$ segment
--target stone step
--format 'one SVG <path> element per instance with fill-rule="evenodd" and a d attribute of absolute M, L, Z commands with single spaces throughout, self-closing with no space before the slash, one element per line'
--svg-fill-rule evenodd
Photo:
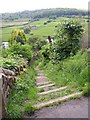
<path fill-rule="evenodd" d="M 42 76 L 39 76 L 35 79 L 38 80 L 43 80 L 41 81 L 46 80 L 45 83 L 47 80 L 47 78 Z"/>
<path fill-rule="evenodd" d="M 53 86 L 56 84 L 54 83 L 50 84 L 48 84 L 43 86 L 39 86 L 36 88 L 43 88 Z"/>
<path fill-rule="evenodd" d="M 51 90 L 44 92 L 38 93 L 38 95 L 44 95 L 48 94 L 59 91 L 60 91 L 64 90 L 68 87 L 66 86 L 63 87 Z"/>
<path fill-rule="evenodd" d="M 43 78 L 47 78 L 44 76 L 39 75 L 41 76 L 37 76 L 37 79 Z"/>
<path fill-rule="evenodd" d="M 78 93 L 74 93 L 63 97 L 61 97 L 47 101 L 48 102 L 41 102 L 43 103 L 33 105 L 33 107 L 39 109 L 43 107 L 51 105 L 55 103 L 65 101 L 71 98 L 80 96 L 81 94 L 82 96 L 82 92 L 76 92 Z"/>
<path fill-rule="evenodd" d="M 48 84 L 52 82 L 50 81 L 46 81 L 48 82 L 43 82 L 37 83 L 38 86 Z"/>
<path fill-rule="evenodd" d="M 43 72 L 39 72 L 38 75 L 39 76 L 41 76 L 45 74 Z"/>
<path fill-rule="evenodd" d="M 42 76 L 43 77 L 37 77 L 36 79 L 36 83 L 40 83 L 47 82 L 47 78 Z"/>

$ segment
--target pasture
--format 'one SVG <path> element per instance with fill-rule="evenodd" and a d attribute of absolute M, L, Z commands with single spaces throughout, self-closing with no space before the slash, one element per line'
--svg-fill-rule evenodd
<path fill-rule="evenodd" d="M 31 30 L 31 34 L 36 35 L 41 37 L 44 36 L 48 36 L 49 35 L 54 36 L 55 32 L 55 26 L 61 21 L 67 19 L 67 18 L 60 17 L 56 19 L 51 21 L 51 22 L 46 24 L 45 26 L 44 23 L 48 21 L 48 18 L 43 18 L 36 21 L 36 20 L 32 22 L 29 22 L 28 25 L 31 26 L 35 26 L 38 28 L 36 29 Z M 0 21 L 0 26 L 4 26 L 7 28 L 0 28 L 0 34 L 2 34 L 2 41 L 8 41 L 10 37 L 10 35 L 12 31 L 12 30 L 21 29 L 25 26 L 28 26 L 26 25 L 22 25 L 26 23 L 26 19 L 24 20 L 25 19 L 21 20 L 24 22 L 14 22 L 16 21 L 9 22 L 5 22 L 1 23 Z M 26 35 L 27 39 L 29 38 L 30 34 L 28 34 Z"/>
<path fill-rule="evenodd" d="M 21 29 L 22 29 L 26 26 L 34 26 L 38 28 L 34 29 L 31 29 L 31 32 L 28 34 L 26 34 L 27 40 L 30 36 L 35 35 L 36 35 L 40 37 L 48 36 L 51 35 L 49 36 L 54 36 L 56 31 L 56 27 L 54 27 L 58 25 L 56 24 L 58 24 L 62 21 L 70 19 L 75 19 L 80 21 L 83 25 L 86 31 L 86 35 L 88 31 L 87 32 L 87 27 L 86 23 L 87 24 L 84 18 L 73 18 L 61 17 L 57 17 L 59 18 L 54 19 L 56 20 L 50 19 L 52 21 L 48 22 L 49 20 L 48 18 L 44 18 L 30 22 L 27 23 L 29 24 L 24 25 L 28 20 L 26 22 L 26 18 L 24 21 L 24 18 L 21 22 L 19 21 L 5 22 L 1 23 L 0 21 L 0 26 L 2 23 L 2 26 L 6 26 L 6 28 L 0 28 L 0 34 L 2 34 L 2 41 L 8 41 L 10 37 L 10 35 L 12 31 L 12 30 Z M 87 35 L 86 37 L 85 35 L 83 39 L 86 39 Z M 11 27 L 7 27 L 11 25 L 12 25 Z"/>
<path fill-rule="evenodd" d="M 13 31 L 11 30 L 19 29 L 24 25 L 28 23 L 28 20 L 24 19 L 25 20 L 17 21 L 8 21 L 0 22 L 0 34 L 2 34 L 2 41 L 8 41 L 11 33 Z M 2 27 L 4 28 L 1 28 Z"/>

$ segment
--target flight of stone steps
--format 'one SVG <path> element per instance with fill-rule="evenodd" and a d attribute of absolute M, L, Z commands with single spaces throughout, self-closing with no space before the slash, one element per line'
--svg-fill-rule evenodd
<path fill-rule="evenodd" d="M 54 105 L 55 103 L 59 103 L 75 97 L 78 97 L 82 95 L 82 92 L 78 92 L 72 89 L 69 88 L 71 87 L 65 86 L 58 88 L 55 84 L 54 82 L 50 81 L 45 77 L 43 72 L 40 70 L 38 69 L 40 68 L 36 68 L 37 73 L 38 71 L 38 77 L 37 75 L 36 81 L 38 92 L 38 103 L 34 104 L 33 107 L 38 109 L 46 106 Z"/>

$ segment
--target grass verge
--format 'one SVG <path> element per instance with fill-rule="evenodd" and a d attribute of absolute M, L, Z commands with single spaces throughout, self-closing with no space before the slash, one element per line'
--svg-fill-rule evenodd
<path fill-rule="evenodd" d="M 34 102 L 37 98 L 37 90 L 35 82 L 35 77 L 36 73 L 33 68 L 34 67 L 29 67 L 24 73 L 20 75 L 16 81 L 16 82 L 11 91 L 9 96 L 7 106 L 8 118 L 22 118 L 24 114 L 30 112 L 28 113 L 32 113 L 34 110 L 35 109 L 31 106 L 35 103 Z"/>
<path fill-rule="evenodd" d="M 90 66 L 88 64 L 88 59 L 90 55 L 90 52 L 87 52 L 86 50 L 82 50 L 80 51 L 74 56 L 67 59 L 63 61 L 61 61 L 57 64 L 52 64 L 51 61 L 49 62 L 45 65 L 44 66 L 42 61 L 41 68 L 44 70 L 45 74 L 49 79 L 49 80 L 54 81 L 57 86 L 59 87 L 66 86 L 70 86 L 70 89 L 75 89 L 76 92 L 76 90 L 79 91 L 83 91 L 83 95 L 88 95 L 90 93 L 89 86 L 88 86 L 90 82 L 89 77 L 89 68 Z"/>

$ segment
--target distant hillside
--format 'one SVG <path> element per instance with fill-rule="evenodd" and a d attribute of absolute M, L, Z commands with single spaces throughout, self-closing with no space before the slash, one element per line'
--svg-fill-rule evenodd
<path fill-rule="evenodd" d="M 30 11 L 26 11 L 14 13 L 3 13 L 1 17 L 1 14 L 0 17 L 0 21 L 2 16 L 2 19 L 3 20 L 17 20 L 21 18 L 42 18 L 48 17 L 52 17 L 56 18 L 54 17 L 66 16 L 71 17 L 72 15 L 75 16 L 79 16 L 77 15 L 81 16 L 85 16 L 88 15 L 88 12 L 84 10 L 73 9 L 69 8 L 54 8 L 50 9 L 45 9 Z"/>

